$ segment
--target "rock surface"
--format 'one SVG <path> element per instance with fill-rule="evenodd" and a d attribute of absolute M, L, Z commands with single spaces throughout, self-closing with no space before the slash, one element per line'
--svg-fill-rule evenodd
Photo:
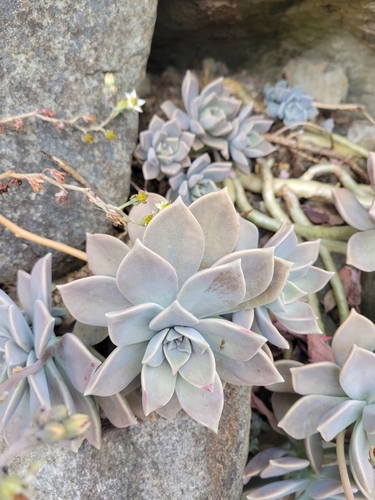
<path fill-rule="evenodd" d="M 39 448 L 29 456 L 15 459 L 9 470 L 25 475 L 29 466 L 38 460 L 44 460 L 39 470 L 36 488 L 39 498 L 45 500 L 179 500 L 240 500 L 242 492 L 242 474 L 247 459 L 250 422 L 250 388 L 227 386 L 225 392 L 225 404 L 218 434 L 198 424 L 181 411 L 172 422 L 160 418 L 121 430 L 108 429 L 103 432 L 102 450 L 98 451 L 86 442 L 76 455 L 61 448 Z"/>
<path fill-rule="evenodd" d="M 349 140 L 353 142 L 362 146 L 370 151 L 375 151 L 375 126 L 366 120 L 354 120 L 348 131 L 347 135 Z"/>
<path fill-rule="evenodd" d="M 95 114 L 100 121 L 108 116 L 110 108 L 102 92 L 105 72 L 114 72 L 120 97 L 139 85 L 144 75 L 154 28 L 157 0 L 107 0 L 101 3 L 94 0 L 75 0 L 12 1 L 6 0 L 0 6 L 2 29 L 0 35 L 0 94 L 2 118 L 45 108 L 53 110 L 57 117 L 70 118 L 80 114 Z M 130 111 L 114 120 L 109 127 L 116 133 L 116 140 L 110 142 L 101 134 L 95 134 L 93 144 L 84 142 L 82 133 L 68 127 L 64 130 L 58 130 L 51 124 L 32 119 L 25 121 L 25 132 L 16 132 L 8 125 L 0 136 L 1 172 L 14 168 L 21 173 L 36 172 L 56 166 L 42 155 L 42 150 L 62 158 L 81 174 L 106 202 L 117 204 L 126 201 L 129 187 L 131 156 L 137 138 L 138 117 L 136 112 Z M 109 232 L 112 227 L 102 212 L 87 205 L 85 197 L 78 193 L 71 193 L 65 205 L 60 206 L 54 202 L 55 187 L 48 187 L 36 195 L 26 183 L 17 191 L 14 187 L 1 197 L 1 213 L 23 228 L 49 238 L 82 248 L 85 240 L 85 232 Z M 38 258 L 48 250 L 44 247 L 18 239 L 11 233 L 0 226 L 0 282 L 13 281 L 18 268 L 30 270 Z M 54 270 L 63 275 L 74 265 L 73 259 L 54 252 Z"/>

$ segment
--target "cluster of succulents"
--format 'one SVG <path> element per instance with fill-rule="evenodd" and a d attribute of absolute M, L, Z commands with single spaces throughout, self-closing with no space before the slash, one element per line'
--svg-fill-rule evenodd
<path fill-rule="evenodd" d="M 344 188 L 335 188 L 332 194 L 335 205 L 342 218 L 349 224 L 360 231 L 352 236 L 348 241 L 347 258 L 347 263 L 359 269 L 367 272 L 371 272 L 375 270 L 375 254 L 373 250 L 375 242 L 375 203 L 373 203 L 368 212 L 357 199 L 352 192 Z M 368 157 L 367 164 L 367 169 L 372 189 L 375 193 L 375 153 L 371 152 Z"/>
<path fill-rule="evenodd" d="M 281 80 L 274 86 L 266 86 L 264 90 L 265 98 L 266 112 L 270 118 L 274 120 L 279 119 L 283 121 L 285 125 L 290 125 L 301 121 L 306 122 L 318 114 L 317 109 L 313 106 L 311 97 L 306 95 L 301 87 L 297 87 L 289 88 L 287 83 L 285 80 Z"/>

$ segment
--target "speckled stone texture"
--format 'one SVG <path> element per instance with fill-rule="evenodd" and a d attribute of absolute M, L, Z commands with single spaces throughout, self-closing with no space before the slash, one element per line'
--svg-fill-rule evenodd
<path fill-rule="evenodd" d="M 53 500 L 240 500 L 242 491 L 242 473 L 247 460 L 250 423 L 250 388 L 228 386 L 225 392 L 226 400 L 218 434 L 198 424 L 181 411 L 171 423 L 161 417 L 154 422 L 149 421 L 121 430 L 111 428 L 103 431 L 102 450 L 96 450 L 86 442 L 77 454 L 58 448 L 40 448 L 28 456 L 14 461 L 10 466 L 10 470 L 25 475 L 28 467 L 37 460 L 45 460 L 39 471 L 36 486 L 38 499 Z"/>
<path fill-rule="evenodd" d="M 138 86 L 144 76 L 155 22 L 157 0 L 3 0 L 0 4 L 0 97 L 2 118 L 28 112 L 45 107 L 53 110 L 57 117 L 71 118 L 80 114 L 95 114 L 99 121 L 107 117 L 110 110 L 102 92 L 105 72 L 114 72 L 120 97 Z M 39 172 L 54 165 L 43 156 L 42 150 L 61 157 L 82 174 L 105 201 L 116 205 L 126 201 L 129 187 L 131 156 L 137 140 L 138 114 L 133 111 L 116 118 L 110 127 L 118 137 L 112 143 L 100 134 L 95 135 L 93 144 L 83 142 L 83 133 L 67 128 L 62 132 L 46 122 L 25 121 L 25 132 L 15 132 L 8 127 L 0 137 L 0 172 L 15 168 L 18 172 Z M 65 205 L 60 206 L 54 202 L 55 187 L 48 187 L 37 196 L 25 182 L 19 190 L 12 189 L 0 197 L 1 213 L 25 229 L 79 248 L 84 246 L 85 232 L 109 232 L 112 227 L 101 211 L 88 206 L 84 197 L 78 193 L 71 193 Z M 47 249 L 32 243 L 19 240 L 10 232 L 0 226 L 0 282 L 12 281 L 18 268 L 30 270 L 36 261 Z M 54 251 L 54 270 L 63 275 L 74 265 L 73 260 Z"/>

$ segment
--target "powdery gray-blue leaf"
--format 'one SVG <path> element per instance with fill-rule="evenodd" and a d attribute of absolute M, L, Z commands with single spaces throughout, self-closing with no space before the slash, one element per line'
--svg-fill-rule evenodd
<path fill-rule="evenodd" d="M 293 385 L 294 389 L 297 393 L 302 395 L 317 394 L 323 394 L 333 396 L 345 397 L 346 394 L 341 387 L 339 379 L 340 371 L 340 367 L 333 363 L 329 362 L 321 362 L 317 363 L 309 364 L 303 366 L 291 369 L 293 376 Z"/>
<path fill-rule="evenodd" d="M 364 401 L 360 401 L 348 400 L 350 401 L 345 401 L 333 408 L 324 415 L 317 428 L 321 435 L 327 442 L 333 439 L 341 432 L 357 420 L 362 415 L 362 411 L 366 404 Z"/>
<path fill-rule="evenodd" d="M 332 197 L 336 208 L 344 220 L 353 227 L 365 231 L 375 229 L 375 224 L 371 220 L 366 210 L 359 202 L 353 193 L 347 189 L 342 188 L 332 190 Z"/>
<path fill-rule="evenodd" d="M 169 364 L 166 359 L 159 367 L 151 367 L 144 364 L 142 368 L 142 393 L 143 407 L 146 415 L 149 415 L 153 411 L 161 408 L 169 402 L 174 392 L 177 375 L 173 375 Z"/>
<path fill-rule="evenodd" d="M 260 475 L 261 478 L 266 478 L 275 477 L 283 475 L 300 470 L 304 469 L 310 465 L 308 460 L 296 457 L 286 456 L 285 457 L 275 458 L 271 458 L 266 466 L 263 470 Z"/>
<path fill-rule="evenodd" d="M 122 260 L 129 251 L 129 247 L 119 239 L 109 235 L 103 234 L 94 234 L 86 233 L 86 251 L 88 260 L 88 264 L 92 272 L 97 275 L 116 277 L 117 270 Z"/>
<path fill-rule="evenodd" d="M 190 384 L 196 387 L 207 390 L 212 392 L 214 390 L 214 386 L 216 370 L 215 359 L 211 349 L 207 349 L 201 354 L 192 352 L 187 362 L 180 368 L 179 372 L 180 376 Z"/>
<path fill-rule="evenodd" d="M 343 389 L 350 398 L 357 400 L 366 400 L 375 394 L 373 378 L 368 376 L 368 367 L 374 366 L 375 360 L 375 354 L 367 350 L 354 345 L 342 367 L 340 374 L 340 384 Z"/>
<path fill-rule="evenodd" d="M 375 226 L 372 230 L 360 232 L 352 235 L 348 242 L 347 253 L 347 264 L 351 265 L 366 272 L 371 272 L 375 270 L 375 258 L 373 250 L 375 241 Z"/>

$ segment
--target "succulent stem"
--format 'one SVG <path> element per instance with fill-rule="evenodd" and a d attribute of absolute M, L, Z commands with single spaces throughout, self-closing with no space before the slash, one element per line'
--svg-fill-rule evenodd
<path fill-rule="evenodd" d="M 271 168 L 274 162 L 273 158 L 261 161 L 261 165 L 262 187 L 262 195 L 265 206 L 268 211 L 272 217 L 278 221 L 283 222 L 290 224 L 291 222 L 289 217 L 284 211 L 281 207 L 278 201 L 276 200 L 273 185 L 273 177 Z"/>

